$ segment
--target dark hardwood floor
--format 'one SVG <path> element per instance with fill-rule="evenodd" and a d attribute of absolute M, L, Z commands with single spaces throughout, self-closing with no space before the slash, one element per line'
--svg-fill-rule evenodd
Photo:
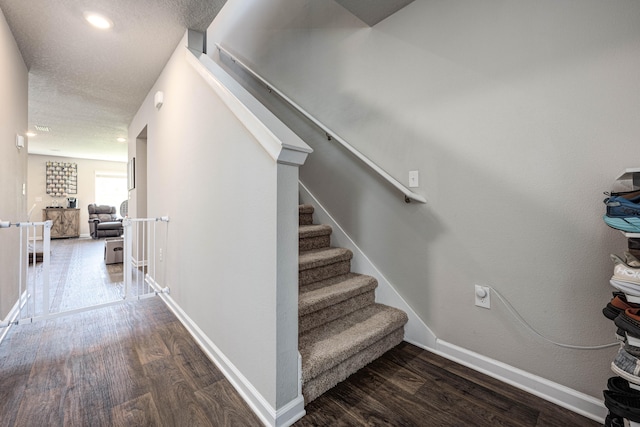
<path fill-rule="evenodd" d="M 523 391 L 407 343 L 402 343 L 307 406 L 307 415 L 294 425 L 298 427 L 311 426 L 544 426 L 571 427 L 600 426 L 600 424 L 557 406 Z"/>
<path fill-rule="evenodd" d="M 259 426 L 260 422 L 221 373 L 199 348 L 182 325 L 157 297 L 32 324 L 21 324 L 12 328 L 0 347 L 0 426 Z M 306 407 L 307 415 L 294 426 L 595 426 L 599 424 L 493 379 L 404 342 Z M 60 286 L 88 285 L 87 280 L 101 282 L 105 289 L 102 294 L 109 295 L 123 275 L 102 263 L 100 242 L 79 240 L 73 248 L 65 247 L 75 241 L 57 242 L 53 250 L 65 255 L 61 265 L 56 265 Z M 59 295 L 77 295 L 70 289 L 64 289 Z M 74 306 L 60 297 L 58 304 Z M 80 270 L 83 278 L 76 278 Z"/>
<path fill-rule="evenodd" d="M 198 347 L 181 324 L 157 297 L 66 317 L 37 324 L 17 325 L 0 347 L 0 426 L 193 426 L 260 425 L 259 421 L 229 383 Z"/>

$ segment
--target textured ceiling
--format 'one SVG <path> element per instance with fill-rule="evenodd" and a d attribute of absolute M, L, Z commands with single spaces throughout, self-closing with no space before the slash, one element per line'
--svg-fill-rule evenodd
<path fill-rule="evenodd" d="M 117 137 L 127 137 L 127 127 L 187 28 L 204 31 L 227 0 L 57 0 L 0 0 L 0 7 L 14 35 L 29 71 L 29 127 L 32 131 L 36 125 L 49 126 L 50 133 L 37 131 L 38 135 L 29 139 L 29 153 L 110 160 L 127 161 L 127 144 L 115 142 Z M 114 22 L 114 29 L 101 32 L 87 24 L 83 17 L 85 11 L 97 12 L 107 16 Z"/>

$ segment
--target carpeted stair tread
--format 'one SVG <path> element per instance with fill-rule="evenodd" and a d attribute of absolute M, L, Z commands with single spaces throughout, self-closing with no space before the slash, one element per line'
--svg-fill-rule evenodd
<path fill-rule="evenodd" d="M 349 280 L 358 276 L 365 276 L 358 273 L 348 272 L 347 273 L 310 284 L 306 285 L 300 287 L 300 293 L 312 291 L 326 286 L 330 286 L 345 280 Z"/>
<path fill-rule="evenodd" d="M 299 225 L 299 250 L 300 252 L 318 249 L 326 248 L 330 246 L 330 237 L 333 229 L 327 225 L 310 224 L 308 225 Z"/>
<path fill-rule="evenodd" d="M 302 390 L 305 400 L 305 405 L 314 400 L 328 390 L 347 378 L 354 373 L 380 357 L 385 353 L 402 342 L 404 337 L 404 328 L 400 327 L 373 344 L 319 375 L 307 381 L 303 385 Z"/>
<path fill-rule="evenodd" d="M 313 214 L 314 210 L 313 206 L 309 205 L 299 205 L 299 225 L 305 225 L 312 224 L 313 222 Z"/>
<path fill-rule="evenodd" d="M 330 322 L 371 305 L 375 304 L 375 290 L 370 290 L 324 308 L 299 317 L 298 322 L 298 333 L 300 335 L 315 328 L 321 327 Z"/>
<path fill-rule="evenodd" d="M 376 278 L 351 272 L 351 261 L 353 254 L 349 249 L 330 247 L 332 230 L 329 225 L 313 225 L 314 206 L 310 205 L 299 205 L 299 287 L 298 310 L 299 350 L 302 357 L 302 392 L 307 404 L 338 383 L 342 381 L 401 342 L 404 336 L 404 327 L 408 320 L 405 312 L 375 302 L 375 290 L 378 284 Z"/>
<path fill-rule="evenodd" d="M 314 213 L 314 209 L 313 205 L 305 204 L 301 204 L 303 205 L 299 205 L 299 213 L 302 214 L 310 214 Z"/>
<path fill-rule="evenodd" d="M 347 274 L 335 277 L 301 287 L 298 302 L 299 306 L 298 311 L 300 317 L 316 311 L 344 301 L 366 292 L 373 290 L 377 287 L 377 280 L 370 276 L 352 273 Z"/>
<path fill-rule="evenodd" d="M 299 253 L 299 271 L 302 271 L 325 266 L 343 261 L 350 261 L 353 255 L 349 249 L 342 248 L 328 247 L 329 248 L 316 249 Z"/>
<path fill-rule="evenodd" d="M 300 335 L 299 340 L 299 348 L 302 358 L 302 371 L 303 383 L 319 375 L 355 355 L 404 325 L 407 321 L 407 316 L 403 311 L 380 304 L 373 304 Z"/>
<path fill-rule="evenodd" d="M 329 235 L 333 232 L 331 226 L 323 224 L 312 224 L 308 225 L 303 225 L 299 226 L 299 238 L 301 239 L 322 236 Z"/>

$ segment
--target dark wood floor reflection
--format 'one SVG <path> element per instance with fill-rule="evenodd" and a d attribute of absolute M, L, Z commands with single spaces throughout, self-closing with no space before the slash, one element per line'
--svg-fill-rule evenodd
<path fill-rule="evenodd" d="M 260 426 L 260 422 L 222 374 L 200 349 L 182 325 L 157 296 L 43 322 L 14 326 L 0 346 L 0 426 Z M 505 384 L 408 344 L 403 343 L 307 406 L 307 415 L 295 426 L 594 426 L 598 424 Z M 107 287 L 117 286 L 123 275 L 102 263 L 100 241 L 68 241 L 55 248 L 59 261 L 54 267 L 65 295 L 85 295 L 74 288 L 98 281 L 106 288 L 98 293 L 111 294 Z M 61 306 L 74 303 L 67 297 L 58 299 Z"/>
<path fill-rule="evenodd" d="M 295 427 L 316 426 L 540 426 L 575 427 L 599 426 L 599 424 L 499 381 L 407 343 L 402 343 L 307 406 L 307 414 Z"/>
<path fill-rule="evenodd" d="M 42 328 L 38 323 L 15 326 L 0 347 L 0 426 L 193 426 L 260 425 L 259 421 L 225 378 L 200 349 L 181 324 L 158 297 L 49 321 Z"/>
<path fill-rule="evenodd" d="M 201 350 L 182 325 L 158 296 L 144 300 L 124 303 L 109 307 L 41 322 L 20 324 L 12 328 L 0 346 L 0 426 L 256 426 L 262 424 L 220 372 Z M 104 240 L 75 239 L 53 241 L 51 257 L 52 307 L 63 311 L 86 305 L 108 302 L 122 295 L 122 264 L 104 265 Z"/>

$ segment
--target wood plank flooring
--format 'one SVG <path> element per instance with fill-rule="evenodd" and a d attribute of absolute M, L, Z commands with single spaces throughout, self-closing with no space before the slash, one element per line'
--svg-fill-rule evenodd
<path fill-rule="evenodd" d="M 0 348 L 0 426 L 260 426 L 260 422 L 222 374 L 200 349 L 185 329 L 158 297 L 32 324 L 22 324 L 12 328 Z M 599 424 L 500 382 L 406 343 L 403 343 L 308 405 L 307 415 L 294 426 L 594 426 Z M 101 241 L 81 241 L 54 242 L 61 246 L 75 244 L 72 256 L 64 255 L 68 266 L 57 265 L 58 273 L 66 278 L 63 286 L 70 285 L 80 269 L 84 278 L 101 282 L 105 288 L 101 294 L 109 295 L 117 285 L 101 258 Z M 85 295 L 81 292 L 66 289 L 64 295 Z M 82 267 L 74 266 L 74 262 L 83 262 Z M 74 304 L 60 299 L 59 304 Z M 88 272 L 89 265 L 98 273 Z"/>
<path fill-rule="evenodd" d="M 22 323 L 12 328 L 0 346 L 0 426 L 257 426 L 262 424 L 220 372 L 201 350 L 182 325 L 159 298 L 155 297 L 36 323 Z M 53 241 L 51 262 L 52 306 L 57 309 L 68 309 L 111 301 L 122 295 L 122 264 L 105 266 L 103 259 L 104 242 L 85 239 Z"/>
<path fill-rule="evenodd" d="M 135 426 L 139 425 L 176 426 L 260 425 L 259 421 L 221 373 L 203 353 L 180 323 L 159 298 L 151 298 L 45 322 L 19 325 L 11 330 L 7 340 L 0 345 L 0 426 Z"/>
<path fill-rule="evenodd" d="M 597 422 L 585 418 L 506 384 L 407 343 L 402 343 L 307 406 L 307 415 L 295 424 L 296 427 L 317 426 L 531 426 L 576 427 L 599 426 Z"/>

